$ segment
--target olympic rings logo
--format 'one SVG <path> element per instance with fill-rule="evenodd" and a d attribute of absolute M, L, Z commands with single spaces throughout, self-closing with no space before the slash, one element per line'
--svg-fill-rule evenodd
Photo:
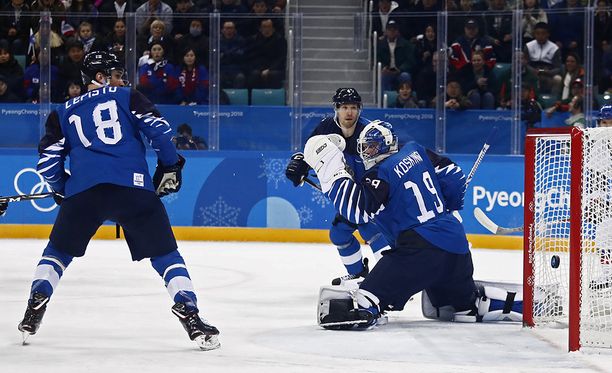
<path fill-rule="evenodd" d="M 35 194 L 39 193 L 52 192 L 52 190 L 49 185 L 37 171 L 36 169 L 32 168 L 24 168 L 17 173 L 14 178 L 14 187 L 15 191 L 19 194 Z M 19 180 L 21 176 L 25 174 L 30 172 L 35 174 L 38 178 L 38 182 L 34 184 L 30 191 L 27 191 L 27 187 L 24 192 L 19 186 Z M 30 202 L 35 209 L 41 212 L 49 212 L 54 210 L 58 206 L 54 202 L 53 205 L 49 207 L 42 207 L 37 204 L 39 200 L 31 200 Z"/>

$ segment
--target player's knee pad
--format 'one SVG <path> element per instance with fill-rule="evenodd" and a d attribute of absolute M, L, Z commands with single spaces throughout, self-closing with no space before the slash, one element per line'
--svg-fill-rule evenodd
<path fill-rule="evenodd" d="M 373 304 L 368 293 L 360 294 L 359 289 L 356 287 L 342 285 L 338 286 L 323 286 L 320 290 L 318 308 L 317 312 L 318 316 L 318 325 L 326 329 L 335 330 L 363 329 L 367 329 L 375 325 L 380 315 L 378 311 L 378 306 Z M 363 302 L 363 306 L 359 304 Z"/>

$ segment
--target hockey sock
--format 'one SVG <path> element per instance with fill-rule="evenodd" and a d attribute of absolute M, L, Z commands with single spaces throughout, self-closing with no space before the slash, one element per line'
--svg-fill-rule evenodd
<path fill-rule="evenodd" d="M 194 290 L 193 285 L 184 261 L 177 249 L 167 254 L 151 258 L 151 263 L 153 267 L 163 279 L 168 292 L 170 296 L 175 303 L 184 303 L 187 307 L 188 311 L 195 310 L 197 313 L 197 299 Z"/>
<path fill-rule="evenodd" d="M 382 257 L 383 252 L 390 249 L 390 246 L 385 238 L 372 223 L 359 225 L 359 232 L 361 236 L 371 248 L 373 252 L 374 256 L 377 261 Z"/>
<path fill-rule="evenodd" d="M 49 242 L 43 252 L 42 257 L 36 268 L 30 294 L 31 299 L 35 293 L 41 293 L 48 297 L 52 295 L 59 282 L 59 281 L 68 265 L 69 265 L 74 257 L 57 249 Z"/>
<path fill-rule="evenodd" d="M 357 274 L 363 271 L 362 254 L 360 250 L 361 248 L 359 243 L 355 237 L 351 235 L 349 242 L 343 245 L 337 246 L 338 252 L 344 265 L 346 269 L 349 274 Z"/>

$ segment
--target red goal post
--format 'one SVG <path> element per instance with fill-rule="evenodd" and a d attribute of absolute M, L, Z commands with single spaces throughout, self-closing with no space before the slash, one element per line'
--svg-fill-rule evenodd
<path fill-rule="evenodd" d="M 569 128 L 533 129 L 527 132 L 525 150 L 524 265 L 524 305 L 523 322 L 524 326 L 537 327 L 553 324 L 568 326 L 568 349 L 573 352 L 584 346 L 612 348 L 612 129 L 600 128 L 583 129 Z"/>

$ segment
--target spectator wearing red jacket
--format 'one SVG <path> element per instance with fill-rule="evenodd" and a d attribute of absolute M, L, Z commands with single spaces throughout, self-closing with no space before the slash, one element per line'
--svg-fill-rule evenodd
<path fill-rule="evenodd" d="M 209 79 L 207 69 L 199 63 L 197 56 L 194 50 L 190 48 L 184 51 L 182 62 L 179 68 L 178 76 L 181 105 L 195 105 L 208 104 L 209 100 Z"/>
<path fill-rule="evenodd" d="M 148 61 L 139 68 L 139 82 L 138 89 L 155 104 L 176 104 L 178 101 L 178 89 L 179 85 L 175 66 L 168 62 L 164 54 L 164 45 L 160 42 L 153 42 L 149 47 L 150 52 Z"/>

